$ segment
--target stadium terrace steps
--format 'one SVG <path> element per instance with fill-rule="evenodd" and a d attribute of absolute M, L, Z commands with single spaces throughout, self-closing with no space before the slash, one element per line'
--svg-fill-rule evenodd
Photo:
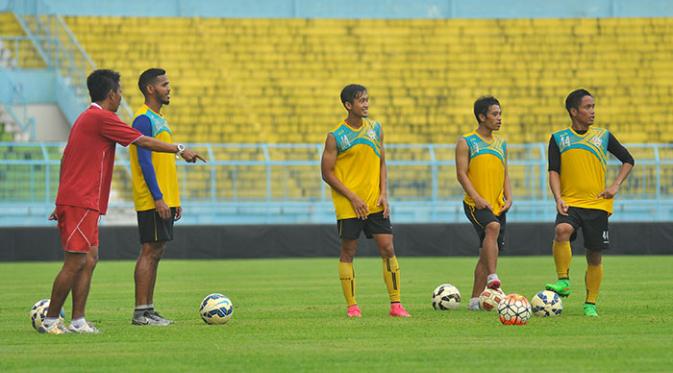
<path fill-rule="evenodd" d="M 35 48 L 29 39 L 24 39 L 26 35 L 13 13 L 5 12 L 0 12 L 0 41 L 2 41 L 2 45 L 0 45 L 0 49 L 2 57 L 0 60 L 0 68 L 4 66 L 23 68 L 42 68 L 46 67 L 44 60 L 40 57 Z M 18 37 L 22 39 L 12 39 Z"/>

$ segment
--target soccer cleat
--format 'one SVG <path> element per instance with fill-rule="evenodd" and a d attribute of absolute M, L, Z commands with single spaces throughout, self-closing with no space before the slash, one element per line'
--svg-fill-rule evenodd
<path fill-rule="evenodd" d="M 132 322 L 133 325 L 144 326 L 144 325 L 157 326 L 167 326 L 171 324 L 169 320 L 154 316 L 151 311 L 145 311 L 139 315 L 134 315 Z"/>
<path fill-rule="evenodd" d="M 361 311 L 357 305 L 352 305 L 348 307 L 347 312 L 347 316 L 350 318 L 358 318 L 362 317 L 361 312 Z"/>
<path fill-rule="evenodd" d="M 549 283 L 545 285 L 545 289 L 548 290 L 552 291 L 558 294 L 559 296 L 564 297 L 568 297 L 571 293 L 570 284 L 568 279 L 560 279 L 555 283 Z"/>
<path fill-rule="evenodd" d="M 155 319 L 162 320 L 168 323 L 168 324 L 172 324 L 175 322 L 172 320 L 166 319 L 157 312 L 153 310 L 154 311 L 149 311 L 150 313 Z"/>
<path fill-rule="evenodd" d="M 597 310 L 596 305 L 594 304 L 585 303 L 583 308 L 584 310 L 584 315 L 586 316 L 593 317 L 597 317 L 599 316 Z"/>
<path fill-rule="evenodd" d="M 69 332 L 84 334 L 99 334 L 100 330 L 95 327 L 92 323 L 86 322 L 80 326 L 78 327 L 74 324 L 72 322 L 68 329 Z"/>
<path fill-rule="evenodd" d="M 495 275 L 493 275 L 493 277 L 489 279 L 488 280 L 486 286 L 487 288 L 496 290 L 500 288 L 501 286 L 501 282 L 497 276 Z"/>
<path fill-rule="evenodd" d="M 390 316 L 395 317 L 411 317 L 411 316 L 404 308 L 401 304 L 402 303 L 392 303 L 390 307 Z"/>
<path fill-rule="evenodd" d="M 55 334 L 53 335 L 67 334 L 70 332 L 65 326 L 62 321 L 61 322 L 60 320 L 53 323 L 48 327 L 44 326 L 44 324 L 40 325 L 37 330 L 39 333 L 44 334 Z"/>

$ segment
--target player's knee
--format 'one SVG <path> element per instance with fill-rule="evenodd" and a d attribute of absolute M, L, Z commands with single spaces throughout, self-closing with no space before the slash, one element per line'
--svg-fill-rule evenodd
<path fill-rule="evenodd" d="M 85 264 L 84 264 L 87 269 L 91 269 L 95 268 L 99 258 L 97 248 L 93 247 L 86 255 L 85 262 Z"/>
<path fill-rule="evenodd" d="M 573 229 L 571 225 L 567 224 L 558 224 L 555 228 L 555 233 L 557 241 L 567 241 L 570 237 L 572 235 Z"/>
<path fill-rule="evenodd" d="M 80 272 L 85 268 L 87 260 L 87 254 L 76 254 L 74 255 L 68 255 L 64 263 L 63 270 L 70 272 Z"/>
<path fill-rule="evenodd" d="M 161 243 L 161 244 L 155 246 L 151 253 L 152 259 L 156 261 L 160 260 L 164 254 L 165 250 L 165 243 Z"/>
<path fill-rule="evenodd" d="M 98 255 L 91 255 L 93 256 L 88 256 L 86 262 L 86 267 L 90 269 L 92 269 L 96 267 L 98 260 Z"/>
<path fill-rule="evenodd" d="M 391 244 L 379 248 L 380 253 L 381 257 L 386 258 L 390 258 L 394 256 L 395 256 L 394 248 L 392 244 Z"/>
<path fill-rule="evenodd" d="M 354 253 L 350 253 L 342 251 L 340 255 L 340 262 L 348 263 L 352 263 L 354 259 Z"/>
<path fill-rule="evenodd" d="M 601 265 L 602 261 L 602 254 L 600 250 L 593 250 L 587 249 L 587 262 L 588 264 L 593 266 L 597 266 Z"/>
<path fill-rule="evenodd" d="M 152 261 L 156 261 L 160 260 L 164 253 L 165 249 L 165 243 L 161 242 L 157 243 L 147 243 L 143 245 L 141 252 L 141 256 L 145 258 Z"/>
<path fill-rule="evenodd" d="M 340 258 L 341 256 L 342 261 L 351 262 L 353 259 L 356 253 L 357 249 L 357 245 L 352 243 L 343 243 L 341 247 L 341 253 Z"/>
<path fill-rule="evenodd" d="M 500 229 L 500 223 L 496 222 L 491 222 L 485 227 L 485 231 L 486 235 L 493 237 L 493 236 L 497 237 L 499 235 Z"/>

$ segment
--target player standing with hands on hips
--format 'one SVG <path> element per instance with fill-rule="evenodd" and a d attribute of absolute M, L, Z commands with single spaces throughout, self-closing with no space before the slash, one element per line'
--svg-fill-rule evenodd
<path fill-rule="evenodd" d="M 558 279 L 556 283 L 546 284 L 546 288 L 564 297 L 571 295 L 569 271 L 572 255 L 570 242 L 576 238 L 577 230 L 582 229 L 586 251 L 587 269 L 585 277 L 586 293 L 584 308 L 584 316 L 598 317 L 596 303 L 603 276 L 602 251 L 609 248 L 608 217 L 612 214 L 614 197 L 634 166 L 634 159 L 626 148 L 606 129 L 593 127 L 595 115 L 595 104 L 593 96 L 586 90 L 579 89 L 569 93 L 564 104 L 572 122 L 570 127 L 556 132 L 550 138 L 548 151 L 550 188 L 556 201 L 557 213 L 554 239 L 552 248 Z M 606 174 L 609 151 L 622 162 L 618 175 L 610 186 L 606 188 Z"/>

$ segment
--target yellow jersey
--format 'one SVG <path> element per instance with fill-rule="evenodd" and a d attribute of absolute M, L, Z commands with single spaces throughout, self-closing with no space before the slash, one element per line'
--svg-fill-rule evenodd
<path fill-rule="evenodd" d="M 561 190 L 561 197 L 568 206 L 603 210 L 611 214 L 613 210 L 613 199 L 598 198 L 598 195 L 605 190 L 606 171 L 608 158 L 608 145 L 610 134 L 605 128 L 590 127 L 585 134 L 578 134 L 571 127 L 555 132 L 552 136 L 559 149 L 561 162 L 560 174 Z"/>
<path fill-rule="evenodd" d="M 488 141 L 480 136 L 475 130 L 462 136 L 464 137 L 469 149 L 469 156 L 468 177 L 478 194 L 488 202 L 494 210 L 493 212 L 497 217 L 505 204 L 504 197 L 504 188 L 506 161 L 506 142 L 500 137 L 494 134 L 492 140 Z M 474 200 L 465 192 L 464 202 L 471 207 L 475 206 Z"/>
<path fill-rule="evenodd" d="M 132 178 L 134 203 L 136 211 L 143 211 L 155 209 L 155 200 L 161 198 L 170 207 L 179 207 L 180 203 L 176 167 L 176 154 L 169 153 L 153 152 L 146 149 L 139 149 L 135 144 L 129 148 L 130 156 L 130 162 Z M 143 135 L 153 137 L 164 142 L 172 143 L 172 132 L 163 116 L 153 111 L 148 106 L 144 105 L 136 112 L 133 123 L 133 127 L 139 130 Z"/>
<path fill-rule="evenodd" d="M 357 129 L 353 128 L 343 121 L 330 132 L 335 138 L 338 153 L 334 171 L 337 178 L 350 190 L 360 197 L 367 205 L 370 214 L 383 211 L 383 206 L 376 206 L 380 195 L 381 157 L 381 124 L 363 117 L 361 127 Z M 336 213 L 337 220 L 353 218 L 357 217 L 349 199 L 332 188 L 332 197 Z"/>

